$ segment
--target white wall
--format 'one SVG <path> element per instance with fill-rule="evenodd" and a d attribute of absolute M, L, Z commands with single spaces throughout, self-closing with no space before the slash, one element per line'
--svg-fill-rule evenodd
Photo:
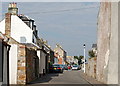
<path fill-rule="evenodd" d="M 46 55 L 42 50 L 40 53 L 40 59 L 41 57 L 40 62 L 40 69 L 39 73 L 42 74 L 43 74 L 43 69 L 45 69 L 45 59 L 46 61 L 45 57 Z"/>
<path fill-rule="evenodd" d="M 40 58 L 41 53 L 40 52 L 42 51 L 38 50 L 37 53 L 37 55 L 39 59 L 39 74 L 41 71 L 41 56 Z"/>
<path fill-rule="evenodd" d="M 4 35 L 5 33 L 5 19 L 1 21 L 0 24 L 0 30 Z"/>
<path fill-rule="evenodd" d="M 11 37 L 15 39 L 16 41 L 20 42 L 20 37 L 25 37 L 26 39 L 26 43 L 32 43 L 32 37 L 33 33 L 32 29 L 25 24 L 19 17 L 15 15 L 11 15 Z M 0 30 L 4 35 L 5 31 L 5 18 L 4 20 L 0 22 Z"/>
<path fill-rule="evenodd" d="M 25 37 L 26 39 L 26 43 L 32 43 L 32 36 L 33 32 L 32 29 L 27 26 L 19 17 L 15 15 L 11 15 L 11 37 L 13 37 L 16 41 L 20 42 L 20 37 Z"/>
<path fill-rule="evenodd" d="M 12 44 L 10 49 L 9 56 L 9 83 L 12 84 L 17 84 L 17 45 L 13 44 Z"/>

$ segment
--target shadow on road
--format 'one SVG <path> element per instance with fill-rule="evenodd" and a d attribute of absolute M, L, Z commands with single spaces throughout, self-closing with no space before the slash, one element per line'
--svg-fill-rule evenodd
<path fill-rule="evenodd" d="M 58 77 L 60 73 L 51 73 L 47 74 L 43 76 L 42 77 L 35 80 L 27 84 L 30 84 L 28 85 L 32 84 L 43 83 L 47 83 L 54 77 Z"/>

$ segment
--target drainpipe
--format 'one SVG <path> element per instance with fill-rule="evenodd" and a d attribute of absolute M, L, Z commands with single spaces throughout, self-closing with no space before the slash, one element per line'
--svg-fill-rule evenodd
<path fill-rule="evenodd" d="M 8 77 L 7 75 L 8 78 L 7 81 L 9 85 L 9 55 L 10 47 L 12 46 L 8 45 L 7 46 L 7 71 L 8 75 L 7 73 Z"/>

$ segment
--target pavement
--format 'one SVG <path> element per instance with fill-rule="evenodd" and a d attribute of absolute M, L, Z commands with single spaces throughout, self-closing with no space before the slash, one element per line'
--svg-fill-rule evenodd
<path fill-rule="evenodd" d="M 68 70 L 70 71 L 65 70 L 64 73 L 55 73 L 47 74 L 41 78 L 39 78 L 36 80 L 35 80 L 28 84 L 28 86 L 32 86 L 30 85 L 34 86 L 35 85 L 39 86 L 43 86 L 41 85 L 46 86 L 46 85 L 49 86 L 59 86 L 57 85 L 66 86 L 68 85 L 71 86 L 69 85 L 73 86 L 77 86 L 75 85 L 80 86 L 100 86 L 98 85 L 103 86 L 108 86 L 104 84 L 100 82 L 99 82 L 96 80 L 90 77 L 85 75 L 81 70 L 77 70 L 73 71 L 74 70 Z"/>

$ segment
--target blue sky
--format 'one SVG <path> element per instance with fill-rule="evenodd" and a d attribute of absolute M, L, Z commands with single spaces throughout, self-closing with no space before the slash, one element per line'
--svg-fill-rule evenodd
<path fill-rule="evenodd" d="M 87 54 L 89 49 L 90 50 L 93 43 L 96 43 L 97 35 L 97 17 L 99 9 L 99 3 L 97 2 L 58 2 L 36 2 L 32 3 L 28 2 L 24 2 L 20 3 L 20 2 L 16 4 L 18 4 L 19 12 L 21 14 L 27 15 L 35 20 L 37 27 L 37 28 L 39 31 L 39 37 L 42 38 L 43 38 L 48 41 L 48 44 L 53 48 L 54 48 L 56 43 L 60 44 L 67 52 L 67 54 L 72 56 L 77 55 L 83 55 L 83 45 L 85 42 L 86 46 L 86 52 Z M 8 3 L 3 3 L 2 7 L 3 11 L 3 13 L 7 12 Z"/>

